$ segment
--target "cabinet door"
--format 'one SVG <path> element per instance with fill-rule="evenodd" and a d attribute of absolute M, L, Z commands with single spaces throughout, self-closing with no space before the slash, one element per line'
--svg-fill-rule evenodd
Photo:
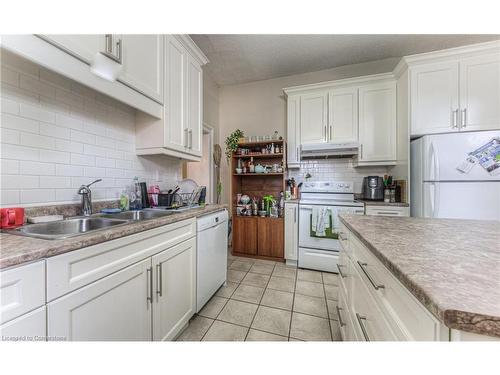
<path fill-rule="evenodd" d="M 392 161 L 396 160 L 396 85 L 394 81 L 387 83 L 382 83 L 361 87 L 359 90 L 359 133 L 360 153 L 359 160 L 365 162 Z"/>
<path fill-rule="evenodd" d="M 0 326 L 0 341 L 11 341 L 21 337 L 26 337 L 33 341 L 45 341 L 46 331 L 46 306 L 42 307 L 21 316 Z"/>
<path fill-rule="evenodd" d="M 287 100 L 287 160 L 288 168 L 300 168 L 300 146 L 301 142 L 300 137 L 299 114 L 300 97 L 294 96 L 289 96 Z"/>
<path fill-rule="evenodd" d="M 419 135 L 450 132 L 458 130 L 459 91 L 458 62 L 448 62 L 446 63 L 432 64 L 420 66 L 411 69 L 410 81 L 411 93 L 411 136 Z"/>
<path fill-rule="evenodd" d="M 348 88 L 344 89 L 340 89 L 332 90 L 329 95 L 329 141 L 333 143 L 353 143 L 358 142 L 358 92 L 357 88 Z"/>
<path fill-rule="evenodd" d="M 155 293 L 153 309 L 153 338 L 155 341 L 166 340 L 172 340 L 188 322 L 195 312 L 196 306 L 196 238 L 192 238 L 158 254 L 152 257 L 152 261 L 155 275 L 154 281 L 155 287 Z"/>
<path fill-rule="evenodd" d="M 284 225 L 282 218 L 257 218 L 258 226 L 258 255 L 262 256 L 279 258 L 283 258 L 284 254 Z"/>
<path fill-rule="evenodd" d="M 186 83 L 187 52 L 180 42 L 173 36 L 165 35 L 166 45 L 166 74 L 165 107 L 165 146 L 175 150 L 185 152 L 188 138 L 187 134 L 188 132 L 187 121 L 185 117 L 186 113 L 187 100 L 185 87 Z"/>
<path fill-rule="evenodd" d="M 97 53 L 105 50 L 105 34 L 80 34 L 76 35 L 72 34 L 68 35 L 50 35 L 44 35 L 43 37 L 82 59 L 88 63 L 92 61 Z"/>
<path fill-rule="evenodd" d="M 257 255 L 257 217 L 249 217 L 249 218 L 233 216 L 233 224 L 232 247 L 232 252 L 253 255 Z"/>
<path fill-rule="evenodd" d="M 149 257 L 148 259 L 135 264 L 53 301 L 48 304 L 48 335 L 62 337 L 69 341 L 117 341 L 134 340 L 151 341 L 151 330 L 152 308 L 150 300 L 152 293 L 152 278 L 151 261 Z"/>
<path fill-rule="evenodd" d="M 192 57 L 188 53 L 187 58 L 187 100 L 188 144 L 188 152 L 200 156 L 202 152 L 202 97 L 203 94 L 202 89 L 202 69 L 199 63 Z"/>
<path fill-rule="evenodd" d="M 461 118 L 460 125 L 462 130 L 483 130 L 500 129 L 500 54 L 495 54 L 466 59 L 460 62 L 460 98 Z"/>
<path fill-rule="evenodd" d="M 285 249 L 285 259 L 290 260 L 297 260 L 298 244 L 298 205 L 286 203 L 284 215 L 285 227 L 284 245 Z"/>
<path fill-rule="evenodd" d="M 305 94 L 300 96 L 300 127 L 301 131 L 300 134 L 301 144 L 311 144 L 325 142 L 327 141 L 327 126 L 328 104 L 328 92 L 319 92 L 321 93 Z"/>
<path fill-rule="evenodd" d="M 162 35 L 145 35 L 124 34 L 116 37 L 122 39 L 122 49 L 123 67 L 120 75 L 119 80 L 158 102 L 163 104 L 163 84 L 164 56 L 163 49 L 164 47 Z"/>

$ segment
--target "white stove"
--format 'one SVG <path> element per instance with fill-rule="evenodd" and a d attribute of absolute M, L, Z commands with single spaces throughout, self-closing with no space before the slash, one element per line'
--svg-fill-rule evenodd
<path fill-rule="evenodd" d="M 340 249 L 340 243 L 338 239 L 339 228 L 340 224 L 338 214 L 343 212 L 359 214 L 364 214 L 364 204 L 354 201 L 354 193 L 353 182 L 326 181 L 308 182 L 303 184 L 299 206 L 299 240 L 298 267 L 330 272 L 337 272 L 337 262 Z"/>

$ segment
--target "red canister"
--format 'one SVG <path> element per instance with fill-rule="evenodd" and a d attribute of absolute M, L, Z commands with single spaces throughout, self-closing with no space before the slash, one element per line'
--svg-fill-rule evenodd
<path fill-rule="evenodd" d="M 24 224 L 24 208 L 0 208 L 0 228 L 8 229 L 9 228 L 14 228 Z"/>

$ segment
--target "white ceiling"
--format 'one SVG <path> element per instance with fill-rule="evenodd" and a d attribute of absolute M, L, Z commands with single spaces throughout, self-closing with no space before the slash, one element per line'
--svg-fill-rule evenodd
<path fill-rule="evenodd" d="M 408 55 L 498 39 L 500 35 L 260 35 L 198 34 L 190 36 L 206 55 L 211 62 L 205 67 L 218 85 L 226 85 L 242 83 L 316 71 L 346 65 Z"/>

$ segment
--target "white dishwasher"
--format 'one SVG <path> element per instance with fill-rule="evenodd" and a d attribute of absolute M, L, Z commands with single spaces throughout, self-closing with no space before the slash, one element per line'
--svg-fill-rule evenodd
<path fill-rule="evenodd" d="M 228 224 L 228 213 L 226 209 L 215 213 L 197 218 L 197 306 L 196 310 L 198 313 L 201 309 L 222 285 L 226 282 L 227 274 Z"/>

